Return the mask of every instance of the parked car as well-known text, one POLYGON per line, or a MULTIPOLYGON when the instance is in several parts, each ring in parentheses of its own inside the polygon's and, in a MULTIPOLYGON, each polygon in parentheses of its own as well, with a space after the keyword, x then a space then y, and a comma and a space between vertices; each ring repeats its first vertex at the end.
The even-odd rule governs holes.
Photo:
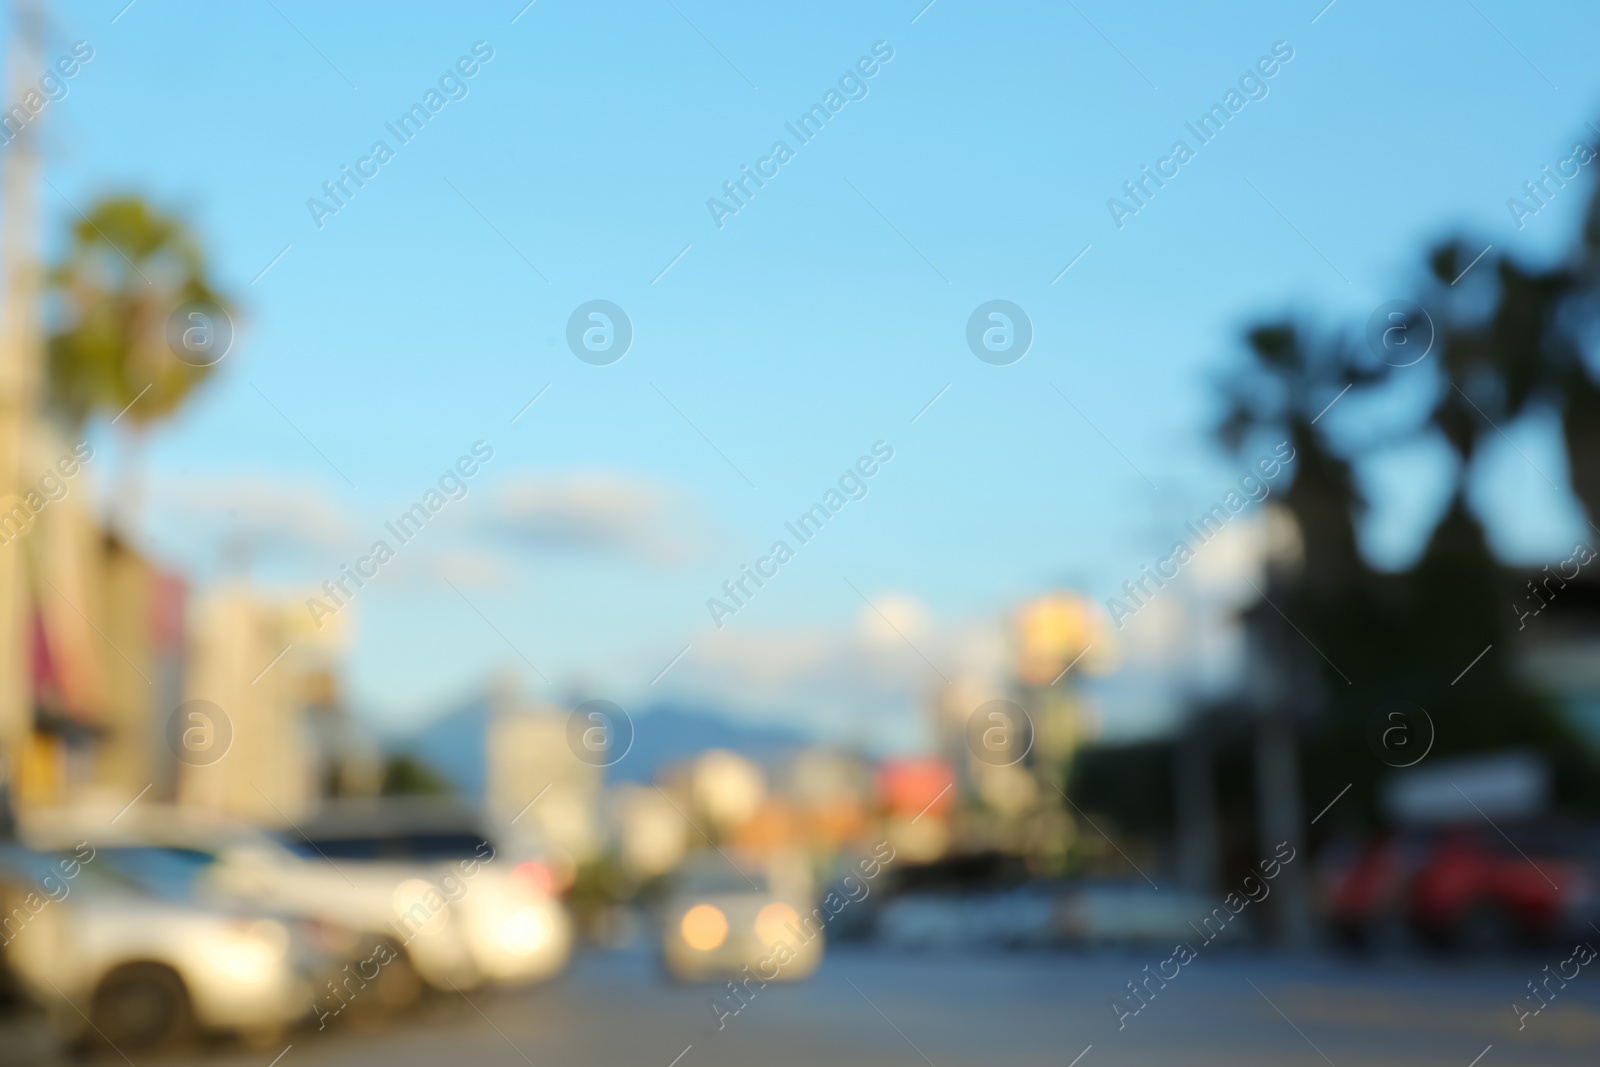
POLYGON ((56 1034, 76 1046, 102 1040, 125 1052, 175 1045, 200 1032, 232 1032, 264 1043, 307 1013, 315 983, 331 975, 337 966, 325 931, 274 908, 202 901, 174 877, 160 893, 104 863, 92 846, 65 852, 40 852, 0 845, 0 894, 7 964, 29 996, 43 1008, 56 1034))
POLYGON ((423 909, 437 913, 437 895, 446 897, 445 926, 454 924, 473 972, 467 983, 524 984, 548 978, 563 970, 570 956, 573 935, 571 919, 557 894, 550 865, 534 853, 513 851, 494 836, 475 813, 456 805, 430 800, 334 801, 312 819, 275 835, 282 844, 308 862, 359 870, 424 870, 426 887, 413 878, 397 887, 394 899, 405 923, 414 923, 423 909))
POLYGON ((790 981, 808 977, 820 964, 824 950, 826 912, 819 918, 802 883, 785 884, 754 865, 739 865, 718 851, 694 856, 673 879, 660 909, 660 943, 662 964, 672 977, 688 981, 701 981, 740 973, 747 967, 764 981, 790 981))
POLYGON ((1507 825, 1500 827, 1463 825, 1405 830, 1371 844, 1331 875, 1326 890, 1328 914, 1335 933, 1347 944, 1373 947, 1417 937, 1434 946, 1486 951, 1563 937, 1600 920, 1596 861, 1600 854, 1593 830, 1555 825, 1507 825))
POLYGON ((323 997, 330 1011, 375 983, 374 998, 399 1008, 414 999, 425 986, 446 991, 534 981, 560 972, 570 954, 570 923, 543 867, 532 861, 514 864, 501 860, 492 843, 467 819, 454 811, 429 821, 421 811, 373 807, 337 813, 277 836, 247 825, 176 808, 141 804, 115 823, 84 810, 38 813, 21 828, 28 840, 45 845, 85 840, 100 850, 105 864, 138 878, 143 868, 168 862, 156 854, 161 850, 196 866, 201 894, 219 901, 278 904, 358 934, 347 955, 353 970, 323 997))

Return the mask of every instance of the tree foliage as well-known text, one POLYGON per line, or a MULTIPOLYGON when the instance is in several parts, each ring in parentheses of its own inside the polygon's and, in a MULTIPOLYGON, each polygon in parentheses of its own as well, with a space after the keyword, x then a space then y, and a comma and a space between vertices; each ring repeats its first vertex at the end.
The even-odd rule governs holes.
POLYGON ((380 792, 382 796, 451 796, 454 791, 449 781, 431 766, 422 760, 410 754, 400 753, 391 756, 385 761, 380 792))
MULTIPOLYGON (((1437 732, 1433 752, 1453 755, 1522 745, 1542 750, 1557 768, 1558 791, 1568 800, 1595 803, 1593 753, 1556 710, 1551 697, 1518 673, 1512 635, 1520 582, 1493 554, 1468 491, 1487 445, 1520 418, 1546 416, 1559 421, 1572 491, 1594 528, 1600 511, 1600 362, 1593 353, 1600 313, 1600 199, 1598 192, 1567 258, 1542 268, 1497 251, 1472 262, 1484 243, 1451 238, 1430 250, 1413 310, 1404 315, 1401 330, 1413 343, 1433 339, 1426 359, 1395 352, 1366 335, 1320 331, 1290 319, 1267 322, 1247 330, 1243 357, 1219 383, 1225 407, 1217 438, 1241 456, 1262 440, 1291 440, 1298 454, 1282 504, 1294 515, 1304 546, 1299 567, 1274 569, 1265 593, 1302 633, 1287 644, 1297 665, 1293 697, 1309 727, 1306 763, 1309 795, 1331 796, 1353 777, 1366 786, 1368 812, 1383 767, 1369 747, 1370 718, 1390 699, 1412 700, 1426 708, 1437 732), (1401 573, 1381 573, 1361 554, 1357 523, 1372 503, 1362 492, 1361 470, 1386 450, 1424 441, 1445 446, 1452 460, 1446 506, 1416 563, 1401 573), (1487 648, 1459 685, 1451 682, 1487 648), (1344 410, 1323 416, 1335 396, 1344 410)), ((1262 608, 1256 628, 1278 626, 1276 610, 1262 608)), ((1565 471, 1534 469, 1529 476, 1558 480, 1565 471)))
POLYGON ((97 413, 120 414, 138 428, 170 415, 215 368, 176 358, 168 341, 168 319, 177 308, 190 301, 202 301, 231 314, 228 301, 211 285, 198 241, 179 218, 162 213, 135 196, 115 196, 99 200, 72 225, 62 259, 47 272, 53 330, 47 342, 47 393, 50 406, 76 427, 97 413))

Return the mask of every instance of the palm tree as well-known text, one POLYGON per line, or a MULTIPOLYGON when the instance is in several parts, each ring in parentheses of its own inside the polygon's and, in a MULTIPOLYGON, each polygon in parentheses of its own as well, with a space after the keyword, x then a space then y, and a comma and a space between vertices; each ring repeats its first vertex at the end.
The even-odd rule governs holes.
POLYGON ((121 520, 126 528, 134 521, 140 494, 137 460, 147 426, 172 414, 210 373, 232 343, 231 304, 211 285, 199 244, 181 219, 164 214, 133 195, 99 199, 71 228, 68 247, 47 275, 54 330, 48 340, 47 386, 49 403, 76 432, 95 414, 108 414, 119 426, 129 460, 121 486, 121 520))
MULTIPOLYGON (((1285 647, 1314 669, 1299 676, 1316 715, 1307 736, 1313 795, 1328 795, 1355 777, 1369 813, 1375 813, 1378 763, 1371 758, 1366 730, 1375 709, 1394 697, 1422 702, 1439 725, 1437 754, 1452 755, 1524 745, 1544 751, 1558 770, 1558 786, 1578 801, 1577 783, 1592 775, 1591 755, 1549 698, 1517 673, 1511 636, 1516 577, 1497 560, 1467 492, 1484 450, 1512 420, 1543 407, 1561 416, 1573 491, 1592 519, 1600 519, 1600 386, 1583 355, 1600 325, 1600 198, 1597 193, 1587 240, 1565 264, 1531 269, 1503 255, 1476 256, 1483 243, 1452 239, 1430 250, 1418 298, 1435 337, 1427 361, 1392 363, 1346 338, 1271 321, 1248 332, 1245 355, 1221 382, 1224 408, 1217 436, 1231 453, 1248 460, 1247 444, 1288 437, 1299 455, 1277 497, 1296 517, 1304 541, 1303 568, 1269 578, 1267 591, 1275 607, 1256 611, 1260 626, 1278 626, 1278 608, 1295 623, 1285 647), (1367 506, 1359 475, 1384 449, 1421 440, 1443 441, 1454 457, 1446 506, 1416 562, 1400 573, 1380 573, 1359 552, 1356 523, 1367 506), (1340 418, 1321 420, 1330 400, 1352 386, 1340 418), (1451 680, 1471 660, 1473 685, 1456 688, 1451 680)), ((1600 802, 1600 790, 1589 789, 1583 803, 1600 802)))

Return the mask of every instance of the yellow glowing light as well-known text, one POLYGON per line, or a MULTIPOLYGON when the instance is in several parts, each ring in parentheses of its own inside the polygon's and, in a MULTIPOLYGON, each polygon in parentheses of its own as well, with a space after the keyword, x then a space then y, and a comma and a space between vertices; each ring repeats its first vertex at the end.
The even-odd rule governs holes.
POLYGON ((506 918, 499 931, 499 940, 505 950, 514 955, 529 955, 542 947, 549 938, 551 931, 551 921, 542 911, 530 906, 519 909, 506 918))
POLYGON ((755 921, 755 929, 758 938, 763 945, 770 948, 780 942, 794 943, 799 925, 799 917, 793 908, 784 903, 771 903, 762 908, 755 921))
POLYGON ((1023 680, 1032 685, 1044 685, 1059 677, 1060 670, 1096 643, 1099 617, 1090 603, 1076 594, 1061 592, 1039 597, 1022 606, 1016 614, 1017 670, 1023 680))
POLYGON ((220 936, 207 939, 203 944, 203 949, 212 967, 221 974, 237 982, 254 983, 268 979, 288 948, 288 933, 279 923, 260 921, 248 924, 237 924, 220 936))
POLYGON ((726 918, 720 910, 708 904, 701 904, 690 909, 683 917, 680 927, 682 938, 690 947, 699 951, 710 951, 721 945, 727 937, 728 927, 726 918))

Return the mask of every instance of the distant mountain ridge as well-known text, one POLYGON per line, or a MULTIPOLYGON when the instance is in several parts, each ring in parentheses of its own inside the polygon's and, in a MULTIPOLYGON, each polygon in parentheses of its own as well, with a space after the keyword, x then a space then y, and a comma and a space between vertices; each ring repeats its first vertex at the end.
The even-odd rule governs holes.
MULTIPOLYGON (((666 704, 653 706, 633 715, 634 744, 617 764, 606 769, 606 781, 651 784, 665 767, 712 748, 727 748, 763 765, 776 763, 817 741, 805 733, 792 727, 763 723, 740 723, 722 711, 666 704)), ((393 741, 390 751, 407 753, 433 768, 450 781, 460 797, 480 805, 486 794, 486 733, 492 711, 489 696, 481 694, 416 731, 393 741)))
POLYGON ((717 711, 663 705, 650 708, 634 718, 635 736, 633 747, 625 758, 608 771, 608 780, 649 784, 661 769, 711 748, 729 749, 762 764, 773 763, 815 743, 816 739, 795 728, 766 723, 740 723, 717 711))

